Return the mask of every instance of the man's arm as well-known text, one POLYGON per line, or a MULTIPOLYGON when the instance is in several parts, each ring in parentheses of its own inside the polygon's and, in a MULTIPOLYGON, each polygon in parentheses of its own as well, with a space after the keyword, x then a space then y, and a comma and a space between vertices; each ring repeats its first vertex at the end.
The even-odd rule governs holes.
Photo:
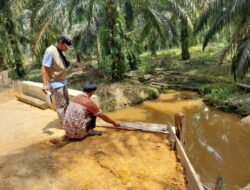
POLYGON ((47 74, 46 67, 42 65, 41 70, 41 74, 43 85, 42 90, 46 95, 46 91, 48 90, 48 83, 47 74))
POLYGON ((99 117, 103 120, 115 126, 116 127, 121 127, 119 123, 116 122, 107 115, 103 113, 101 113, 98 115, 96 116, 99 117))
POLYGON ((43 62, 42 60, 41 75, 43 84, 42 91, 46 94, 47 89, 48 91, 48 83, 47 72, 48 74, 47 68, 51 67, 53 61, 51 60, 53 60, 52 55, 49 51, 46 51, 44 55, 43 62))

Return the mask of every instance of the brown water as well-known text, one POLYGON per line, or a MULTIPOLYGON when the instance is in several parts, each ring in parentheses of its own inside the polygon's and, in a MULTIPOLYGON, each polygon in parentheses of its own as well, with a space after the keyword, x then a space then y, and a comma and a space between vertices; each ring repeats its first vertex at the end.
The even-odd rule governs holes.
POLYGON ((189 158, 196 171, 200 176, 203 183, 212 189, 218 176, 222 176, 228 188, 233 189, 236 187, 243 187, 250 183, 250 127, 242 124, 241 125, 240 118, 232 114, 226 113, 217 109, 208 106, 203 103, 196 93, 184 91, 179 92, 171 91, 161 95, 158 99, 148 102, 146 102, 138 106, 132 107, 114 112, 109 114, 118 120, 129 121, 138 121, 154 123, 165 123, 173 125, 174 123, 173 115, 178 112, 183 112, 185 115, 185 123, 187 127, 185 148, 189 158))

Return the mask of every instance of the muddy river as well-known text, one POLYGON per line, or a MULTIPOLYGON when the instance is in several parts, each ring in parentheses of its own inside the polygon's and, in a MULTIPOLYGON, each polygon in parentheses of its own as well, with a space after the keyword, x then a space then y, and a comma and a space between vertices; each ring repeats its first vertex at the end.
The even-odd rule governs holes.
POLYGON ((203 183, 208 187, 213 188, 217 177, 222 176, 225 183, 228 188, 233 189, 246 186, 250 181, 250 149, 249 151, 250 143, 250 128, 241 124, 240 117, 227 113, 206 105, 198 95, 192 92, 182 91, 183 92, 170 91, 161 95, 158 99, 148 102, 146 102, 138 106, 132 107, 109 114, 119 120, 128 121, 138 121, 156 123, 165 123, 173 125, 174 123, 173 115, 178 112, 182 112, 185 114, 186 136, 185 135, 186 143, 185 148, 189 158, 195 169, 199 175, 203 183))

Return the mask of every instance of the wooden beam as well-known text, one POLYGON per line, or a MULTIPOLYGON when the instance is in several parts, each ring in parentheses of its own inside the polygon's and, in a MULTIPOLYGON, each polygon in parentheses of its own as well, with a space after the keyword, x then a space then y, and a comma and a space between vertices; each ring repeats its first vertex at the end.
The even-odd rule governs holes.
POLYGON ((199 177, 196 173, 190 161, 189 160, 181 143, 175 134, 175 132, 173 129, 173 127, 169 127, 168 130, 169 130, 170 138, 174 140, 176 144, 176 148, 177 154, 180 159, 183 166, 185 170, 185 174, 188 182, 188 185, 189 189, 194 190, 204 190, 204 188, 201 182, 199 177))
POLYGON ((245 84, 241 83, 236 83, 236 85, 245 91, 250 91, 250 85, 245 84))
POLYGON ((110 124, 100 120, 98 120, 96 125, 100 127, 104 127, 108 128, 117 129, 131 130, 142 131, 147 132, 160 133, 168 134, 168 126, 166 125, 160 124, 156 124, 140 122, 127 122, 121 121, 117 122, 120 123, 122 127, 123 128, 118 128, 114 127, 110 124))

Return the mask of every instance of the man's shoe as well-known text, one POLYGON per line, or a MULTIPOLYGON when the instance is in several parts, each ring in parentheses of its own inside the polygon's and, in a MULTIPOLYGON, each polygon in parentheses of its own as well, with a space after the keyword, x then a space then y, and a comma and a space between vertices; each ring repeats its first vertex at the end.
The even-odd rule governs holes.
POLYGON ((88 134, 90 136, 101 136, 102 135, 102 131, 91 130, 88 134))

